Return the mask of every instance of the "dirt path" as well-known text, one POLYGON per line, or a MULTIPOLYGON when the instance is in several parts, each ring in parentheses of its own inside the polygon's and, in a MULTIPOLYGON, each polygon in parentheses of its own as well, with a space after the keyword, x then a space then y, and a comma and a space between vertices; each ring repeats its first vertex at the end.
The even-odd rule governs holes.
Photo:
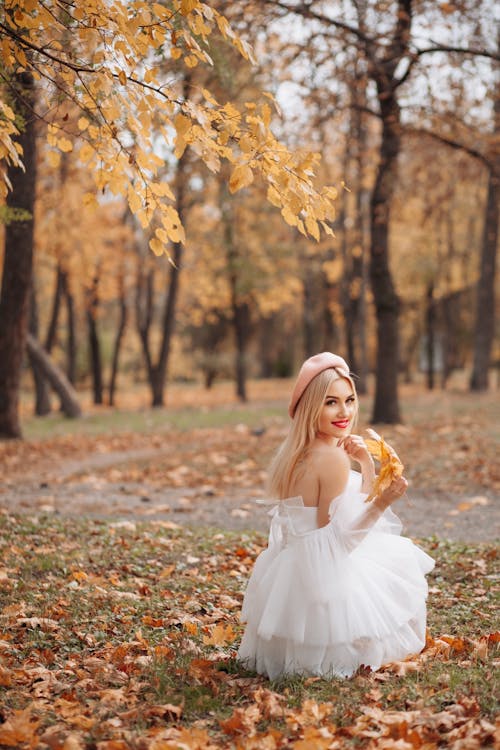
MULTIPOLYGON (((252 471, 240 474, 230 487, 230 475, 224 483, 203 484, 195 477, 189 477, 186 468, 186 485, 181 484, 183 473, 177 466, 176 473, 165 471, 161 482, 157 474, 158 465, 165 456, 165 449, 152 446, 102 453, 91 453, 83 457, 53 458, 47 457, 31 466, 27 463, 24 471, 9 479, 0 489, 0 510, 25 513, 53 513, 63 515, 87 515, 131 521, 161 518, 179 525, 205 525, 234 530, 256 529, 264 532, 268 526, 267 508, 256 501, 263 498, 262 481, 251 482, 252 471)), ((498 538, 500 526, 499 496, 490 490, 456 494, 439 488, 432 490, 412 486, 406 498, 399 502, 395 509, 404 524, 404 533, 415 538, 434 535, 439 537, 472 542, 490 541, 498 538)), ((213 452, 212 459, 224 463, 220 454, 213 452)))

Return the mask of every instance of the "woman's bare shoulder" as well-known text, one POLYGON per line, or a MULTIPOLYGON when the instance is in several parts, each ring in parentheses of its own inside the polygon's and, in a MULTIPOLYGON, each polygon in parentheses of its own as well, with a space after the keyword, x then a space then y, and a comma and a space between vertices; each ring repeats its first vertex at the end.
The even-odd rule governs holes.
POLYGON ((343 472, 350 470, 350 464, 349 459, 345 451, 339 447, 319 444, 310 451, 309 460, 318 473, 337 471, 343 472))

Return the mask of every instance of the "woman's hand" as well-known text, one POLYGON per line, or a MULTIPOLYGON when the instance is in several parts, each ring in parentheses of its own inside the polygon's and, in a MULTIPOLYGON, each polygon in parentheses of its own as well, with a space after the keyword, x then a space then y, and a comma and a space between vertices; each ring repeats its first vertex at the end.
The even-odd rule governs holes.
POLYGON ((362 437, 358 435, 351 435, 340 440, 338 445, 344 449, 348 456, 358 462, 361 468, 362 480, 362 492, 369 493, 373 485, 375 478, 375 467, 373 459, 367 448, 365 443, 362 437))
POLYGON ((408 481, 402 476, 393 480, 390 485, 377 496, 374 501, 378 505, 387 508, 394 502, 400 498, 405 494, 408 487, 408 481))
POLYGON ((348 435, 350 436, 340 439, 338 445, 343 448, 350 457, 362 465, 365 464, 373 464, 373 460, 362 437, 357 435, 348 435))

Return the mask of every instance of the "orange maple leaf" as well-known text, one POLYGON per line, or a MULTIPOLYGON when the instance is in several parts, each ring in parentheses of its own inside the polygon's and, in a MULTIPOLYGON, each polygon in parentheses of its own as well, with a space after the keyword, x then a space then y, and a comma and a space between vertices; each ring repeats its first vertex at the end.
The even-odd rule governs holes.
POLYGON ((372 489, 365 502, 371 501, 381 492, 388 488, 394 479, 402 476, 404 467, 395 450, 379 435, 373 429, 369 428, 366 431, 370 437, 365 440, 366 447, 371 454, 380 464, 379 472, 374 482, 372 489))
POLYGON ((236 634, 230 624, 226 626, 222 624, 218 624, 213 629, 210 636, 203 636, 203 642, 205 645, 222 646, 228 645, 234 641, 236 637, 236 634))

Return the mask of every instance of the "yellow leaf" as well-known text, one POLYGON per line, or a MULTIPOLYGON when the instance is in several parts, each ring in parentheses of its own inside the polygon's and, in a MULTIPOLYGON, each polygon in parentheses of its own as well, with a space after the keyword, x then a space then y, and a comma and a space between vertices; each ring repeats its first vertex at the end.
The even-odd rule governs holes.
POLYGON ((308 233, 316 239, 316 241, 320 241, 320 236, 318 224, 314 219, 309 216, 305 217, 305 223, 308 233))
POLYGON ((404 467, 398 456, 392 447, 380 436, 372 429, 368 428, 366 431, 370 437, 364 441, 368 450, 380 463, 380 469, 371 492, 366 499, 366 503, 374 498, 381 492, 388 488, 393 480, 402 476, 404 467))
POLYGON ((142 201, 140 196, 134 190, 129 188, 128 195, 128 200, 130 209, 134 214, 140 209, 142 205, 142 201))
POLYGON ((121 84, 124 86, 127 84, 127 77, 124 71, 122 70, 121 69, 118 73, 118 78, 121 84))
POLYGON ((254 142, 252 138, 248 134, 244 134, 240 139, 239 143, 240 149, 245 153, 250 153, 254 148, 254 142))
POLYGON ((288 206, 284 206, 281 211, 283 217, 287 224, 291 226, 296 226, 298 222, 297 216, 292 212, 288 206))
POLYGON ((330 236, 335 237, 335 235, 333 231, 330 226, 323 221, 320 221, 320 223, 322 227, 326 234, 330 236))
POLYGON ((61 138, 57 140, 57 145, 60 150, 66 153, 71 152, 73 148, 73 144, 72 143, 69 139, 65 138, 61 138))
POLYGON ((175 197, 169 185, 163 181, 159 183, 151 183, 149 186, 151 191, 154 195, 162 197, 166 197, 174 201, 175 197))
POLYGON ((199 0, 181 0, 181 12, 183 15, 187 15, 195 9, 200 6, 199 0))
POLYGON ((158 228, 155 233, 161 240, 165 235, 165 230, 169 240, 173 242, 185 242, 185 233, 178 212, 171 206, 165 206, 162 210, 162 214, 161 219, 164 229, 158 228))
POLYGON ((182 54, 182 52, 178 47, 172 46, 170 52, 171 58, 175 60, 180 58, 182 54))
POLYGON ((308 237, 303 221, 299 219, 297 223, 297 228, 301 233, 303 236, 308 237))
POLYGON ((184 138, 190 129, 192 124, 191 119, 179 112, 174 119, 174 126, 176 130, 178 136, 184 138))
POLYGON ((230 193, 234 193, 252 183, 255 178, 251 169, 246 163, 242 165, 238 165, 233 171, 230 177, 229 184, 230 193))
POLYGON ((204 645, 223 646, 231 643, 236 639, 236 634, 230 624, 226 626, 222 624, 219 624, 214 627, 210 636, 204 636, 203 641, 204 645))
POLYGON ((164 254, 165 252, 165 247, 163 243, 158 240, 157 238, 153 238, 149 241, 149 245, 155 255, 160 256, 164 254))
POLYGON ((88 144, 86 143, 82 145, 79 151, 79 158, 83 163, 87 162, 91 159, 94 154, 94 149, 88 144))
POLYGON ((50 150, 47 154, 47 160, 49 164, 52 168, 56 168, 60 166, 61 160, 61 156, 60 152, 50 150))
POLYGON ((194 55, 189 55, 184 57, 184 62, 188 68, 192 68, 196 67, 198 63, 198 58, 194 55))
POLYGON ((210 91, 209 91, 205 88, 203 88, 202 91, 204 98, 211 104, 215 106, 218 106, 218 102, 216 100, 212 95, 210 91))
POLYGON ((275 207, 281 208, 282 202, 281 196, 277 190, 271 185, 269 185, 267 193, 267 198, 275 207))
POLYGON ((84 117, 80 117, 78 121, 78 127, 80 131, 84 131, 88 128, 89 124, 90 124, 88 119, 84 117))
POLYGON ((217 14, 216 20, 217 24, 222 35, 226 38, 230 32, 230 27, 229 23, 225 17, 217 14))
POLYGON ((263 95, 267 98, 271 100, 278 114, 281 116, 281 110, 273 94, 269 92, 263 92, 263 95))
POLYGON ((271 109, 270 107, 267 103, 262 106, 262 115, 264 123, 266 127, 269 127, 271 120, 271 109))

